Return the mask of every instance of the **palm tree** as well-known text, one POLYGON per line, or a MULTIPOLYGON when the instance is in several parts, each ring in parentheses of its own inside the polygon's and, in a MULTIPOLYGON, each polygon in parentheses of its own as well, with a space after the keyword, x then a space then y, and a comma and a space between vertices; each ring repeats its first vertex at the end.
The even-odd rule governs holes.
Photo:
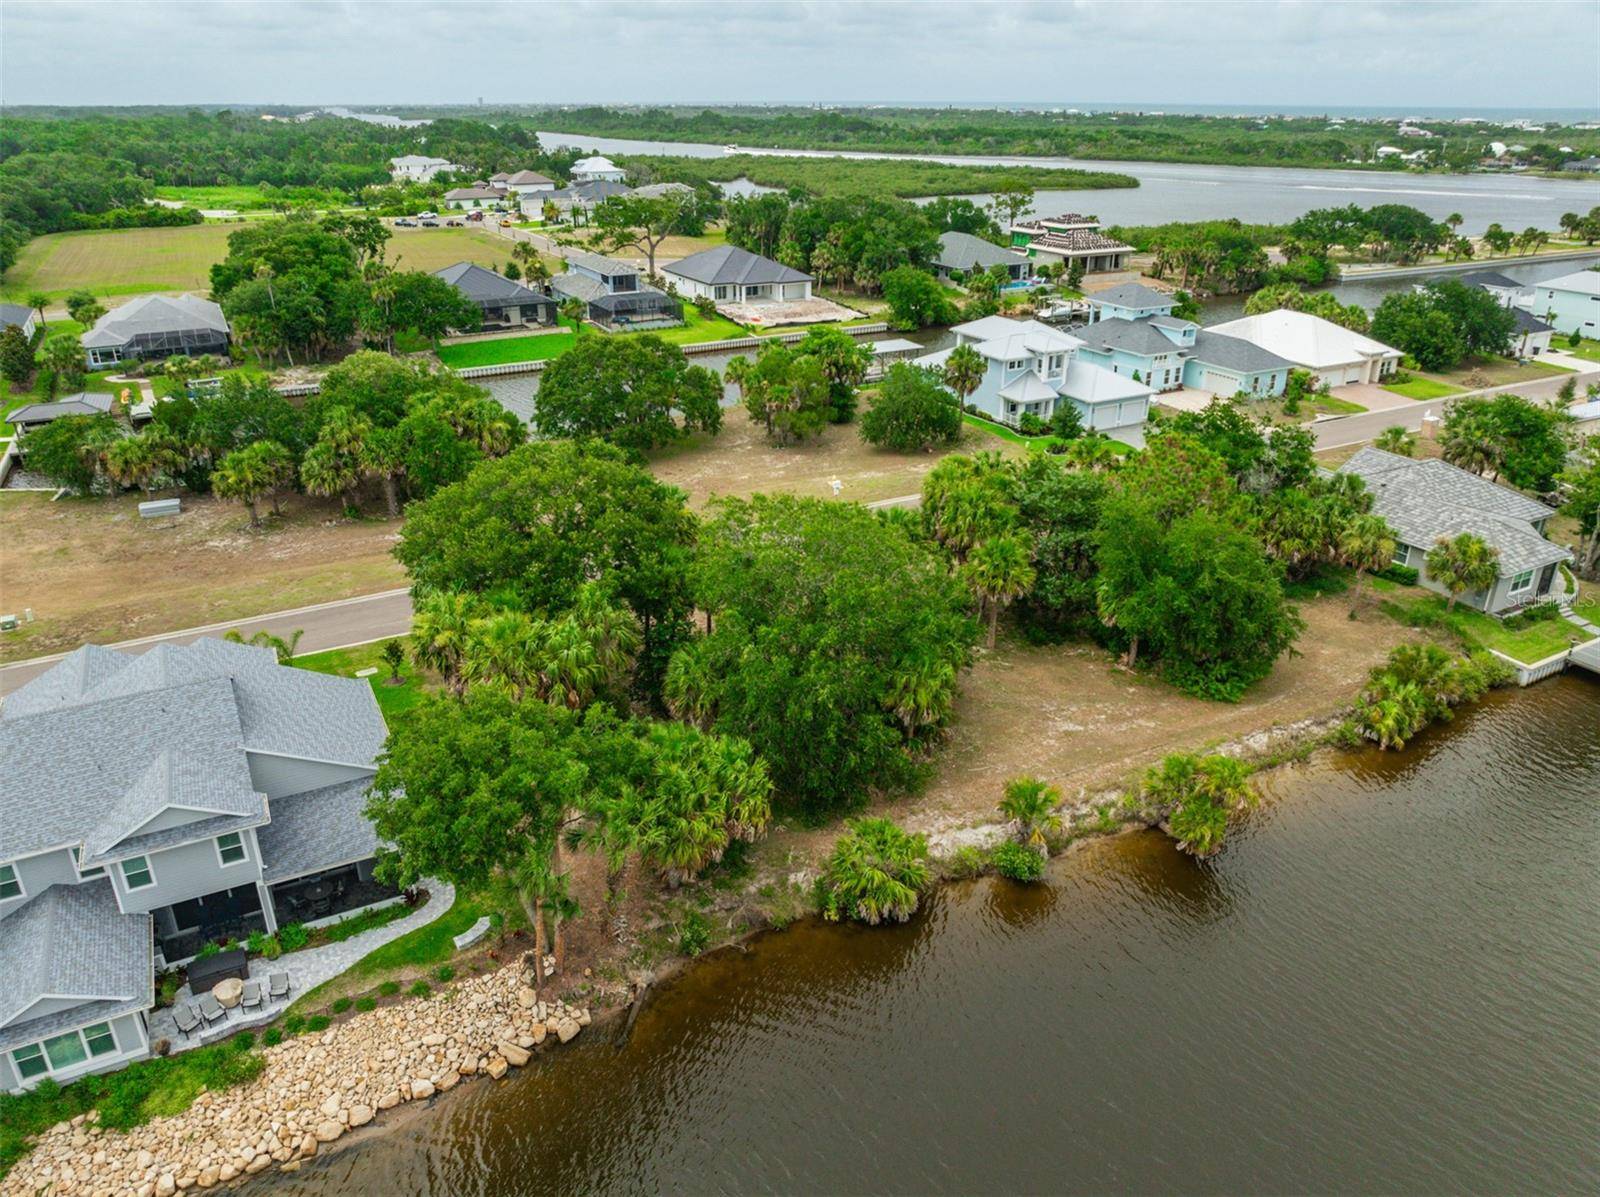
POLYGON ((957 671, 954 662, 933 653, 923 653, 904 663, 896 674, 890 678, 882 704, 896 716, 907 739, 914 741, 922 738, 925 732, 937 732, 947 720, 954 700, 957 671))
POLYGON ((1457 230, 1464 221, 1463 216, 1457 212, 1453 212, 1445 218, 1443 223, 1447 225, 1453 233, 1457 230))
POLYGON ((584 330, 584 324, 587 314, 587 307, 581 299, 573 297, 562 301, 558 308, 558 313, 561 319, 572 324, 575 335, 581 335, 584 330))
POLYGON ((663 685, 663 698, 669 712, 675 717, 701 729, 710 728, 715 716, 715 689, 716 673, 706 639, 694 639, 673 654, 669 661, 663 685))
POLYGON ((988 364, 979 353, 969 345, 961 345, 952 350, 944 365, 943 372, 944 382, 957 397, 958 403, 964 406, 969 396, 973 394, 982 382, 988 364))
POLYGON ((105 452, 104 459, 106 472, 111 481, 122 487, 135 486, 145 490, 155 475, 157 466, 152 444, 141 437, 122 437, 109 445, 105 452))
POLYGON ((357 507, 356 490, 370 458, 367 444, 372 425, 364 418, 353 414, 348 408, 334 407, 327 412, 316 440, 307 451, 301 464, 302 481, 308 493, 321 496, 343 494, 347 510, 357 507))
POLYGON ((1446 462, 1481 476, 1486 470, 1496 469, 1499 457, 1498 447, 1490 433, 1475 421, 1465 421, 1457 427, 1447 432, 1442 447, 1442 456, 1446 462))
POLYGON ((1402 426, 1392 426, 1383 430, 1374 442, 1376 448, 1401 456, 1413 457, 1417 442, 1417 436, 1402 426))
POLYGON ((428 593, 417 600, 410 637, 413 659, 419 666, 439 673, 448 689, 458 695, 464 691, 466 682, 463 667, 464 658, 473 633, 473 626, 480 613, 476 599, 468 594, 446 591, 428 593))
POLYGON ((1347 520, 1340 531, 1337 546, 1340 559, 1356 572, 1355 592, 1352 601, 1352 616, 1359 609, 1363 592, 1362 577, 1364 573, 1380 570, 1393 561, 1397 543, 1392 530, 1381 516, 1370 514, 1358 514, 1347 520))
POLYGON ((255 445, 233 451, 218 462, 212 473, 212 486, 217 496, 241 500, 248 506, 251 528, 259 528, 261 524, 257 503, 260 498, 274 487, 275 481, 267 472, 262 455, 254 451, 255 445))
POLYGON ((1489 590, 1499 575, 1499 551, 1474 534, 1464 532, 1451 539, 1440 538, 1427 554, 1426 567, 1428 574, 1448 591, 1447 610, 1452 609, 1462 592, 1489 590))
POLYGON ((1067 463, 1077 469, 1093 471, 1107 471, 1115 469, 1120 463, 1120 458, 1110 439, 1101 433, 1092 431, 1070 442, 1064 455, 1067 463))
POLYGON ((752 374, 754 363, 750 358, 741 355, 733 357, 724 367, 723 376, 724 382, 733 385, 737 388, 740 402, 744 402, 746 385, 752 374))
MULTIPOLYGON (((125 437, 124 431, 112 423, 97 420, 78 446, 78 456, 86 467, 100 477, 109 479, 108 458, 115 448, 125 437)), ((107 489, 108 498, 116 495, 115 485, 107 489)))
POLYGON ((1031 776, 1020 776, 1008 782, 999 806, 1000 812, 1014 824, 1018 841, 1044 855, 1048 854, 1047 833, 1058 830, 1062 822, 1056 812, 1061 800, 1061 794, 1057 788, 1031 776))
POLYGON ((74 335, 57 335, 49 338, 44 344, 39 356, 40 365, 45 373, 47 399, 54 399, 61 384, 65 382, 68 387, 81 386, 85 372, 84 353, 80 339, 74 335))
POLYGON ((1031 544, 1024 534, 1014 533, 989 539, 975 548, 963 568, 968 583, 988 611, 987 646, 991 649, 995 646, 998 618, 1000 610, 1031 589, 1036 579, 1036 573, 1031 563, 1031 544))
POLYGON ((494 684, 504 686, 516 699, 521 699, 529 688, 539 686, 545 658, 545 624, 523 612, 502 611, 472 622, 462 650, 461 671, 463 678, 475 684, 494 684))

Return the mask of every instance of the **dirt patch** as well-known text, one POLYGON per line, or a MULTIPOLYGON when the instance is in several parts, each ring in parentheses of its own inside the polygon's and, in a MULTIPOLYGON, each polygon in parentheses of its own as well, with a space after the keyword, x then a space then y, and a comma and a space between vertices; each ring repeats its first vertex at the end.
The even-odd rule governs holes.
POLYGON ((174 519, 141 520, 136 509, 142 495, 130 494, 113 499, 63 499, 53 503, 45 493, 0 494, 0 611, 34 613, 34 622, 0 639, 0 660, 12 660, 72 649, 85 642, 104 643, 379 591, 404 584, 404 574, 391 554, 399 521, 345 520, 326 502, 294 496, 285 501, 285 516, 253 532, 242 506, 208 497, 183 496, 183 513, 174 519))
POLYGON ((980 429, 966 427, 958 445, 929 454, 900 454, 877 449, 862 440, 857 424, 828 426, 819 437, 782 448, 769 443, 763 427, 752 423, 743 408, 728 410, 722 432, 714 438, 700 436, 654 455, 649 466, 656 477, 689 493, 691 506, 699 509, 713 496, 748 496, 757 492, 787 493, 833 498, 831 483, 836 478, 842 483, 839 499, 870 502, 920 493, 923 478, 945 454, 998 450, 1015 457, 1027 450, 980 429))

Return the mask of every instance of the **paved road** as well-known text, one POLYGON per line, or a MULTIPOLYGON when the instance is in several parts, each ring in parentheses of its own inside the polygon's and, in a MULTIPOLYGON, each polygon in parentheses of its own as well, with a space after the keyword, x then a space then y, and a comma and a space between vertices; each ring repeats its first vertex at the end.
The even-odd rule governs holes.
MULTIPOLYGON (((186 644, 207 635, 219 637, 231 629, 248 636, 261 629, 286 638, 299 628, 304 631, 298 650, 306 654, 405 634, 411 626, 411 608, 409 590, 399 589, 368 595, 126 641, 111 647, 140 652, 161 643, 186 644)), ((0 667, 0 697, 7 695, 48 668, 65 654, 49 655, 0 667)))
MULTIPOLYGON (((1425 415, 1441 416, 1449 403, 1464 396, 1455 396, 1450 399, 1424 402, 1415 400, 1407 407, 1322 421, 1313 426, 1318 449, 1330 449, 1371 441, 1386 428, 1399 425, 1413 431, 1420 430, 1425 415)), ((1588 384, 1600 378, 1600 365, 1585 363, 1585 371, 1575 375, 1563 374, 1471 394, 1515 393, 1531 399, 1552 399, 1568 377, 1575 378, 1580 394, 1588 384)))

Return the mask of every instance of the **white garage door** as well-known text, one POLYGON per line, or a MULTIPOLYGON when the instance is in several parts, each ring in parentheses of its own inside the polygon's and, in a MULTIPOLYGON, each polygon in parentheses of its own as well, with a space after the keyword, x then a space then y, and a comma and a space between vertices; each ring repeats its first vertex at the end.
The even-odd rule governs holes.
POLYGON ((1229 397, 1236 393, 1239 384, 1236 378, 1210 370, 1206 370, 1202 373, 1201 382, 1201 389, 1209 391, 1218 396, 1229 397))

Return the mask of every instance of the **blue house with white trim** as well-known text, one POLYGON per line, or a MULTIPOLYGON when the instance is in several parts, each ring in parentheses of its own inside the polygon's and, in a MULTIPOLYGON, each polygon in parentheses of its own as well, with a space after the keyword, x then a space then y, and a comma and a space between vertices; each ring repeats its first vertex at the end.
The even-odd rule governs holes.
POLYGON ((1170 296, 1141 284, 1129 283, 1084 297, 1089 306, 1091 322, 1114 319, 1137 320, 1160 316, 1171 316, 1176 301, 1170 296))
POLYGON ((1600 340, 1600 271, 1582 270, 1568 275, 1542 281, 1533 285, 1532 292, 1523 305, 1537 318, 1544 321, 1560 334, 1567 335, 1576 332, 1589 339, 1600 340))

